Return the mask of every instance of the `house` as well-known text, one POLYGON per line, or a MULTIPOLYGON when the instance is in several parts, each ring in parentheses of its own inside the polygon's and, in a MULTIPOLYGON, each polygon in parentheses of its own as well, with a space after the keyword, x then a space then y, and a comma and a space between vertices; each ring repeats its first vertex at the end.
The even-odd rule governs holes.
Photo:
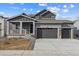
POLYGON ((45 10, 45 9, 41 11, 34 15, 28 15, 24 13, 21 14, 8 19, 7 22, 7 37, 24 37, 28 35, 34 36, 36 38, 60 38, 58 39, 69 38, 67 39, 71 38, 72 40, 73 36, 73 31, 74 27, 73 24, 74 22, 73 21, 65 20, 58 20, 54 19, 56 18, 56 15, 48 10, 45 10))
POLYGON ((5 33, 5 29, 4 31, 5 27, 4 23, 6 18, 2 16, 0 16, 0 37, 4 37, 5 35, 4 36, 5 33))
POLYGON ((74 23, 74 34, 75 38, 79 38, 79 20, 75 20, 74 23))
POLYGON ((77 29, 79 29, 79 20, 75 20, 74 23, 74 27, 77 29))

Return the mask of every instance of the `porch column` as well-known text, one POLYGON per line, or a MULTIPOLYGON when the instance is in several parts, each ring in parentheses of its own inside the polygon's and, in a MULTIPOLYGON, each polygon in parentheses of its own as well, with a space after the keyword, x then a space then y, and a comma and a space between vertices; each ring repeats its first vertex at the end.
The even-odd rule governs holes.
POLYGON ((7 20, 7 35, 9 35, 9 22, 7 20))
POLYGON ((71 39, 73 39, 73 28, 71 28, 71 39))
POLYGON ((20 21, 20 36, 22 33, 22 21, 20 21))
POLYGON ((58 28, 58 39, 61 39, 61 28, 58 28))
POLYGON ((33 22, 33 35, 35 35, 35 22, 33 22))

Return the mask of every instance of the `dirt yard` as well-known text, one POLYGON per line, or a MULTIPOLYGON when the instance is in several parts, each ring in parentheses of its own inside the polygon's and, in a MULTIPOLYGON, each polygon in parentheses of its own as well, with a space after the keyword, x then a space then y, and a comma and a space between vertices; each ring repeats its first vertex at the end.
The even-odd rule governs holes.
POLYGON ((7 39, 5 40, 1 40, 0 43, 0 50, 31 50, 32 48, 31 49, 32 45, 32 41, 31 40, 23 39, 7 39))

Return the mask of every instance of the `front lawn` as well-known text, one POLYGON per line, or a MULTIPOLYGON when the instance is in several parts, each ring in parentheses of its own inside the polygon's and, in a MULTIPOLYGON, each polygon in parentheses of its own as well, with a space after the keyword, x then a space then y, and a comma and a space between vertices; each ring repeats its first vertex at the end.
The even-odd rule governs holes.
POLYGON ((0 50, 31 50, 32 48, 32 41, 31 40, 23 39, 12 39, 14 38, 10 39, 2 40, 0 42, 0 50))

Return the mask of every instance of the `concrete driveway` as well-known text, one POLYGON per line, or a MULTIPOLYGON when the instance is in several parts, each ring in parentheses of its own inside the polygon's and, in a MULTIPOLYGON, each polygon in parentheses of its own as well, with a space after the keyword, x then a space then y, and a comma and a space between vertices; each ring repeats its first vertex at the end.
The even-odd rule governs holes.
POLYGON ((37 39, 35 43, 35 45, 34 50, 16 50, 18 51, 14 50, 4 50, 6 51, 2 50, 0 51, 0 55, 19 55, 23 56, 24 55, 28 56, 28 55, 32 56, 36 55, 34 56, 79 56, 79 40, 75 39, 37 39))
POLYGON ((35 44, 35 46, 34 50, 39 52, 35 55, 59 55, 57 56, 64 55, 74 55, 72 56, 78 55, 79 57, 79 40, 73 39, 38 39, 35 44))

